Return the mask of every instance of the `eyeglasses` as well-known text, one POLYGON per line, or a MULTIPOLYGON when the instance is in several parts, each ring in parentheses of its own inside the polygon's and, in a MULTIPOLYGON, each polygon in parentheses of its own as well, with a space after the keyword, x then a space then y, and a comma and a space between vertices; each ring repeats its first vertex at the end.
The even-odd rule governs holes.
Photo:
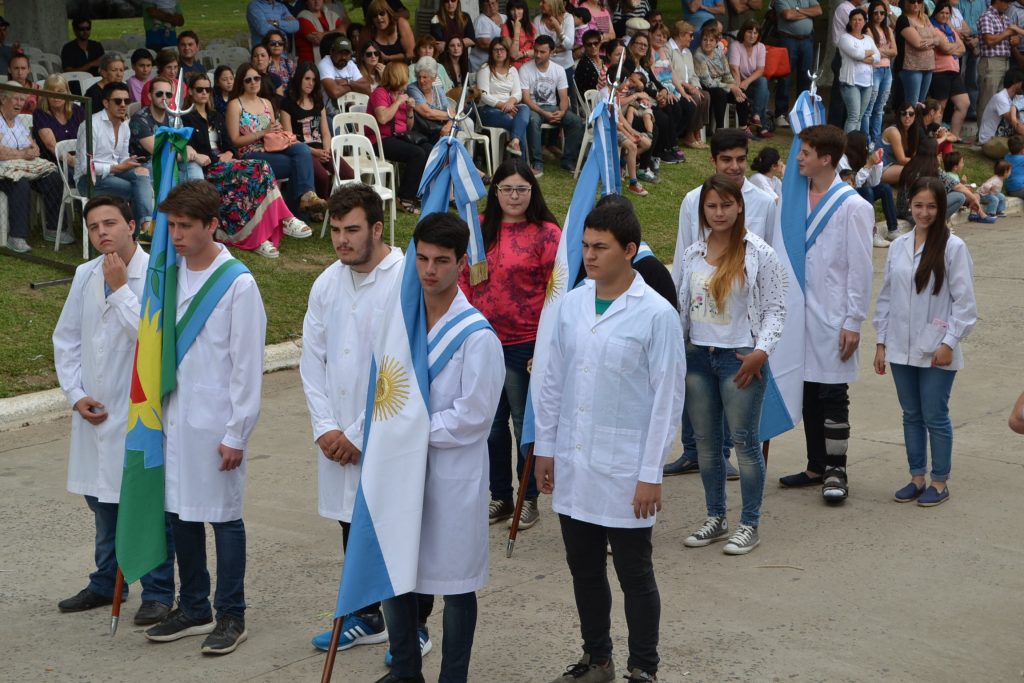
POLYGON ((598 46, 600 45, 600 41, 588 41, 584 43, 585 48, 586 47, 591 47, 598 46))
POLYGON ((172 92, 168 91, 155 91, 151 94, 153 98, 169 98, 172 96, 172 92))
POLYGON ((243 81, 244 83, 248 84, 261 82, 262 77, 258 75, 256 76, 249 76, 244 78, 243 81))
POLYGON ((212 88, 208 86, 194 86, 191 90, 195 93, 207 93, 211 92, 212 88))
POLYGON ((131 102, 130 98, 109 98, 108 101, 116 105, 121 106, 127 105, 131 102))
POLYGON ((277 47, 284 46, 285 43, 282 41, 271 41, 268 43, 270 47, 271 46, 277 47))
POLYGON ((908 111, 901 112, 901 116, 906 117, 914 117, 916 113, 916 112, 912 110, 908 110, 908 111))
POLYGON ((503 185, 496 188, 499 193, 506 196, 514 196, 530 194, 532 190, 532 186, 513 186, 503 185))

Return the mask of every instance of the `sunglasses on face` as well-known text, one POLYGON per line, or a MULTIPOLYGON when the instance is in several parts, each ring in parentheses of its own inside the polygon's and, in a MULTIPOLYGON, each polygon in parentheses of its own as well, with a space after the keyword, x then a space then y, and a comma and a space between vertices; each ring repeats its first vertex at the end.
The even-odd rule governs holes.
POLYGON ((195 93, 207 93, 211 92, 212 88, 208 86, 194 86, 191 90, 195 93))
POLYGON ((284 45, 284 42, 280 41, 270 41, 268 44, 273 47, 279 47, 284 45))
POLYGON ((131 100, 128 98, 109 98, 109 102, 113 103, 114 105, 123 106, 129 104, 131 100))
POLYGON ((901 112, 901 116, 906 117, 914 117, 916 112, 912 111, 903 111, 905 112, 901 112))
POLYGON ((257 83, 261 82, 261 76, 257 75, 258 76, 249 76, 244 78, 243 81, 245 84, 257 83))
POLYGON ((381 54, 379 52, 370 50, 364 53, 365 58, 366 57, 377 57, 381 54))
POLYGON ((168 91, 156 91, 152 93, 153 98, 169 98, 172 96, 172 92, 168 91))
POLYGON ((590 47, 599 46, 601 42, 597 41, 589 41, 584 44, 586 47, 590 47))

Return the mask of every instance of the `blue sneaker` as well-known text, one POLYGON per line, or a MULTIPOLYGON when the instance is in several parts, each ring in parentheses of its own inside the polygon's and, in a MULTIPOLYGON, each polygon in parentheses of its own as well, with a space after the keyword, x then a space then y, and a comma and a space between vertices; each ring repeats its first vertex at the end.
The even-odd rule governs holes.
POLYGON ((937 506, 949 499, 949 490, 948 485, 941 493, 933 486, 928 486, 918 499, 917 504, 923 507, 937 506))
POLYGON ((699 465, 696 460, 690 459, 685 456, 680 456, 678 459, 664 466, 663 471, 663 476, 670 476, 695 473, 699 471, 699 465))
POLYGON ((980 214, 974 213, 970 213, 968 219, 971 222, 976 222, 986 224, 991 224, 996 222, 996 218, 992 216, 981 217, 980 214))
MULTIPOLYGON (((421 658, 425 657, 432 649, 432 642, 429 637, 428 628, 424 625, 417 627, 417 631, 421 653, 421 658)), ((390 647, 385 654, 384 659, 384 665, 391 668, 393 661, 393 657, 390 647)))
MULTIPOLYGON (((386 642, 388 637, 383 618, 379 613, 375 615, 349 615, 345 617, 337 647, 337 651, 342 651, 358 645, 375 644, 386 642)), ((314 637, 311 642, 314 647, 322 651, 328 651, 333 631, 329 630, 314 637)))
POLYGON ((918 498, 923 492, 925 487, 923 485, 919 487, 912 482, 911 482, 894 493, 894 499, 896 502, 903 503, 910 502, 918 498))

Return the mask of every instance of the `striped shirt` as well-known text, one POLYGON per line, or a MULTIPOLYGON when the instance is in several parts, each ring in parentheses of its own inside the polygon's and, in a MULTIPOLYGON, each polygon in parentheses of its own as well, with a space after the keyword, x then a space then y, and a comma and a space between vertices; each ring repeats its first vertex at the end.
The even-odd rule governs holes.
MULTIPOLYGON (((994 7, 990 6, 980 17, 978 21, 978 30, 980 34, 997 35, 1009 29, 1010 22, 1007 16, 998 12, 994 7)), ((983 58, 990 57, 1009 57, 1011 53, 1011 48, 1008 38, 990 45, 982 39, 979 43, 979 57, 983 58)))

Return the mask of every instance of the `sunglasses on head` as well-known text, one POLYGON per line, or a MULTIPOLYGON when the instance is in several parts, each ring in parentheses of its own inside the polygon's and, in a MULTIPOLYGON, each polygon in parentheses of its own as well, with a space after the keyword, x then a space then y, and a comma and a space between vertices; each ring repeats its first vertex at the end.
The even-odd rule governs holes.
POLYGON ((256 76, 250 76, 243 78, 243 82, 247 84, 253 83, 257 83, 261 82, 262 77, 258 75, 256 76))
POLYGON ((272 41, 268 42, 269 46, 277 46, 275 47, 283 46, 285 43, 282 41, 272 41))
POLYGON ((172 92, 168 91, 154 91, 152 94, 153 98, 169 98, 172 96, 172 92))
POLYGON ((131 102, 130 98, 109 98, 108 101, 116 105, 121 106, 129 104, 131 102))

